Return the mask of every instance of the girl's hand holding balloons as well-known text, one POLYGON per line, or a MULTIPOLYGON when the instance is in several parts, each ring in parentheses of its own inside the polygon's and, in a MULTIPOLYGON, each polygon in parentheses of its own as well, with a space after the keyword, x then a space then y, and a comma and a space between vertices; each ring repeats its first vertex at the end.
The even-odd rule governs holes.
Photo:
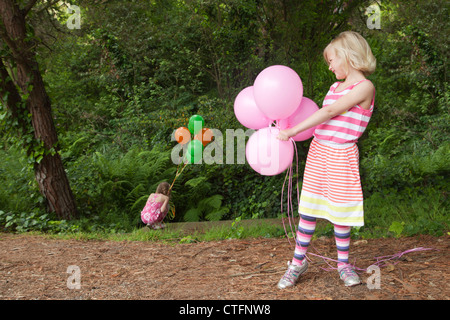
POLYGON ((280 141, 285 141, 289 140, 289 139, 292 135, 290 134, 290 130, 288 129, 284 129, 286 130, 281 130, 278 134, 277 139, 282 140, 280 141))

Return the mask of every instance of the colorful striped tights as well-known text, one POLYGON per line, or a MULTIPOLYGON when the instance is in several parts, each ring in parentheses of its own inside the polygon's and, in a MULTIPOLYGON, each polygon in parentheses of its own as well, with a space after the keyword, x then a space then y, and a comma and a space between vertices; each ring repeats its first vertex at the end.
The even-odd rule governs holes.
MULTIPOLYGON (((306 252, 316 227, 316 218, 311 217, 303 215, 301 215, 297 232, 296 245, 292 262, 292 264, 301 265, 305 257, 306 252)), ((345 264, 349 263, 348 257, 350 240, 350 236, 351 226, 346 226, 334 225, 334 232, 337 249, 338 259, 338 267, 345 264)))

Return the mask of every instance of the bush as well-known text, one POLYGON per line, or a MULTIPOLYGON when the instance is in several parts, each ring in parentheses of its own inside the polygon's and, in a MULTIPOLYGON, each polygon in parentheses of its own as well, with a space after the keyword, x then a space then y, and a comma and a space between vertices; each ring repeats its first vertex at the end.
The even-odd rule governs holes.
POLYGON ((4 231, 19 232, 37 231, 55 233, 66 233, 78 231, 78 226, 71 223, 65 220, 59 220, 50 214, 43 214, 39 212, 23 212, 16 214, 12 212, 4 213, 6 212, 0 210, 0 226, 3 226, 4 231))

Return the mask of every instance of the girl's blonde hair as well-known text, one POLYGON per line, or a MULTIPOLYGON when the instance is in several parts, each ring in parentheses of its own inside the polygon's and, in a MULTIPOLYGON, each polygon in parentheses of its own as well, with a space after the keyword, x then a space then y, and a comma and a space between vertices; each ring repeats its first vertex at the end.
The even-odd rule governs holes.
POLYGON ((156 192, 157 193, 163 194, 167 196, 171 195, 170 194, 170 184, 166 182, 161 182, 158 186, 156 192))
POLYGON ((366 77, 375 71, 376 65, 376 59, 374 56, 368 43, 359 33, 351 31, 346 31, 341 33, 333 40, 328 44, 323 53, 325 61, 328 63, 327 53, 328 53, 330 49, 334 49, 337 56, 343 59, 348 64, 344 67, 347 69, 349 64, 355 69, 361 71, 366 77))

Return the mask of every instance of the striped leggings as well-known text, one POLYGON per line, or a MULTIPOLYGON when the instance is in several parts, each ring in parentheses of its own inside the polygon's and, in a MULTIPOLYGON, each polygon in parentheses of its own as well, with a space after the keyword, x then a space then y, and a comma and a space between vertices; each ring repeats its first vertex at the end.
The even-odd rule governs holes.
MULTIPOLYGON (((316 227, 316 218, 311 217, 303 215, 301 215, 297 232, 296 243, 292 264, 300 265, 305 258, 306 252, 316 227)), ((334 225, 334 231, 336 244, 337 248, 338 261, 338 267, 345 264, 349 263, 348 257, 350 240, 350 236, 351 226, 344 226, 334 225)))

